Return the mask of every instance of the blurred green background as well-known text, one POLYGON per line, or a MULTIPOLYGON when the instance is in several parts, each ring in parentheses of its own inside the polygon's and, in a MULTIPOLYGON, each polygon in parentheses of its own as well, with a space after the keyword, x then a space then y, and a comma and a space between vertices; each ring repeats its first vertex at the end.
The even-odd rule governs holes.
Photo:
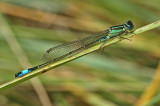
MULTIPOLYGON (((103 54, 101 50, 92 53, 62 65, 50 71, 38 76, 39 79, 46 91, 51 104, 55 106, 131 106, 137 104, 145 90, 150 84, 154 76, 157 69, 160 56, 160 35, 159 37, 160 30, 158 28, 133 37, 132 41, 124 40, 115 44, 105 47, 103 54)), ((108 27, 125 23, 128 20, 132 20, 135 26, 135 29, 156 21, 160 19, 160 0, 82 0, 13 0, 1 0, 0 5, 0 10, 4 16, 9 28, 15 36, 22 49, 32 65, 35 66, 44 62, 41 59, 44 52, 48 49, 59 44, 87 37, 88 36, 95 32, 106 30, 108 27)), ((29 80, 20 84, 1 92, 0 99, 0 106, 37 106, 44 105, 39 98, 43 97, 43 93, 39 95, 36 93, 39 88, 35 89, 29 80)), ((13 79, 14 79, 14 74, 22 70, 24 70, 18 61, 17 56, 13 52, 11 48, 8 44, 8 42, 2 34, 0 28, 0 85, 13 79)), ((155 90, 155 94, 149 101, 149 106, 156 106, 160 105, 160 97, 159 88, 155 90)))

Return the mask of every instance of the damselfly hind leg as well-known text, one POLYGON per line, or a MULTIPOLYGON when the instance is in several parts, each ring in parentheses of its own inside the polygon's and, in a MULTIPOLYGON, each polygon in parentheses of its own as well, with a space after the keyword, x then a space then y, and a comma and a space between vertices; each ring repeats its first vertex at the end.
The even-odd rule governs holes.
POLYGON ((103 55, 104 53, 104 47, 102 47, 98 49, 97 52, 103 55))
MULTIPOLYGON (((132 41, 132 39, 127 38, 120 36, 118 36, 122 39, 126 39, 130 41, 132 41)), ((125 31, 125 35, 127 35, 129 33, 135 34, 133 32, 129 32, 125 31)))
POLYGON ((100 48, 104 48, 103 47, 110 38, 110 36, 105 36, 105 39, 99 41, 103 42, 103 43, 100 47, 100 48))
POLYGON ((103 56, 104 52, 104 48, 103 46, 101 50, 103 51, 101 52, 103 56))
POLYGON ((133 40, 128 38, 122 37, 120 36, 121 39, 126 39, 130 41, 133 40))

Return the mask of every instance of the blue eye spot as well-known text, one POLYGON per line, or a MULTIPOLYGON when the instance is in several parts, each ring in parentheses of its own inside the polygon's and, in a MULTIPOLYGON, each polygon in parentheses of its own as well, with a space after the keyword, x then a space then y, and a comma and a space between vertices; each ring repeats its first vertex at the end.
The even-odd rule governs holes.
POLYGON ((133 21, 126 21, 128 29, 128 30, 132 30, 134 27, 133 23, 131 22, 133 21))

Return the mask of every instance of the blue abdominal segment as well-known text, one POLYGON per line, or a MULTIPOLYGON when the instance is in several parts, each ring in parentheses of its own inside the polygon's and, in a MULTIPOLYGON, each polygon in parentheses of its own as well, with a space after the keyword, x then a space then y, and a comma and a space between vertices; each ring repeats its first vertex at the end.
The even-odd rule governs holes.
POLYGON ((30 70, 26 69, 22 71, 16 74, 15 73, 15 78, 24 76, 26 74, 30 72, 28 71, 30 70))
POLYGON ((15 73, 15 78, 24 76, 25 75, 31 72, 36 69, 35 67, 33 68, 26 69, 16 74, 15 73))

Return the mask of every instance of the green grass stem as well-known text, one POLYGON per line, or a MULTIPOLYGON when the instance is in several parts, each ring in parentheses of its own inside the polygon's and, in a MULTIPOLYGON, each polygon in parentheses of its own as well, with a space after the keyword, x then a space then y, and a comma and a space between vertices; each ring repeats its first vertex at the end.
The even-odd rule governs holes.
MULTIPOLYGON (((82 52, 70 57, 56 62, 46 66, 42 68, 40 68, 22 77, 14 79, 14 80, 8 82, 1 85, 0 86, 0 91, 5 90, 7 88, 9 88, 22 82, 32 78, 46 71, 50 71, 49 70, 54 68, 65 63, 73 60, 87 54, 97 50, 101 47, 102 43, 100 44, 99 44, 86 50, 82 51, 82 52)), ((129 33, 126 35, 124 35, 125 38, 129 38, 141 33, 145 32, 152 29, 156 28, 160 26, 160 21, 156 21, 156 22, 150 24, 143 27, 139 28, 134 31, 132 32, 134 33, 129 33)), ((117 38, 111 39, 109 41, 108 40, 104 46, 103 44, 103 47, 106 46, 110 45, 119 41, 123 40, 124 39, 120 39, 118 36, 117 38)))

